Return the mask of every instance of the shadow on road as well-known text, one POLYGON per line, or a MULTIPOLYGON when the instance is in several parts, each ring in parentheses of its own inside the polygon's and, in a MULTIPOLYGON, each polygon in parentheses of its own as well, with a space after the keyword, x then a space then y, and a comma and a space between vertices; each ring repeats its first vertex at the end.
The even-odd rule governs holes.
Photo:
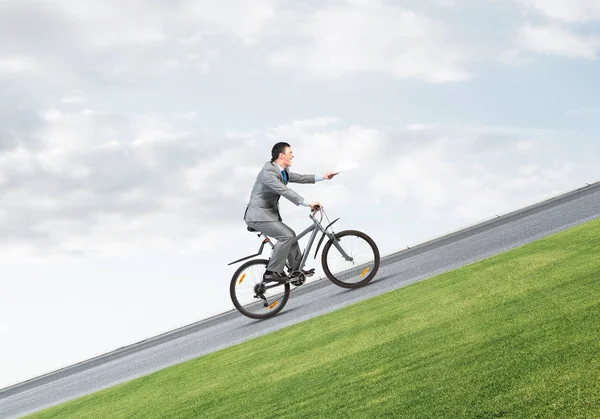
POLYGON ((360 290, 368 289, 370 287, 380 282, 385 281, 392 278, 393 275, 389 274, 390 275, 386 275, 379 278, 375 278, 370 282, 368 284, 358 288, 341 288, 340 286, 340 291, 332 295, 332 296, 336 296, 344 294, 350 292, 360 292, 360 290))
POLYGON ((285 318, 288 314, 298 310, 301 307, 290 307, 288 310, 288 307, 284 307, 284 309, 277 315, 271 318, 263 319, 252 319, 246 317, 240 313, 240 317, 245 317, 247 322, 234 329, 237 330, 244 329, 252 326, 256 324, 265 324, 271 321, 277 321, 277 319, 285 318))

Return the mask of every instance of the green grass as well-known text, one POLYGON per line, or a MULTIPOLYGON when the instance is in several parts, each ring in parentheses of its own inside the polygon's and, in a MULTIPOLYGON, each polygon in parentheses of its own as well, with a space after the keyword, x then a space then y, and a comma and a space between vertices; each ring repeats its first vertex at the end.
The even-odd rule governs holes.
POLYGON ((529 417, 555 418, 600 417, 600 223, 599 219, 503 254, 270 334, 35 414, 31 418, 169 418, 392 417, 462 418, 529 417))

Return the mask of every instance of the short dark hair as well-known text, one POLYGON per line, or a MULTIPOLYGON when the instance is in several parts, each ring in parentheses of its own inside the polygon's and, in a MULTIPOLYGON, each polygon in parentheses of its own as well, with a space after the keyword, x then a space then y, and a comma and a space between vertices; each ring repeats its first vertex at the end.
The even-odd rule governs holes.
POLYGON ((272 151, 271 153, 272 157, 271 161, 274 161, 278 159, 280 153, 285 153, 285 148, 287 147, 291 147, 289 143, 283 142, 278 142, 273 146, 272 151))

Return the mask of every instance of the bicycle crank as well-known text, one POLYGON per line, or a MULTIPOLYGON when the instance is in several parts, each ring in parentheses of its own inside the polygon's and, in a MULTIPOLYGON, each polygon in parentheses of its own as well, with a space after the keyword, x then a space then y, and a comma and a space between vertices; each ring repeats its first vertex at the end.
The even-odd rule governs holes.
POLYGON ((289 282, 295 286, 299 286, 303 285, 306 280, 306 277, 310 277, 315 273, 315 269, 314 268, 304 273, 305 272, 295 271, 289 276, 294 279, 289 282))

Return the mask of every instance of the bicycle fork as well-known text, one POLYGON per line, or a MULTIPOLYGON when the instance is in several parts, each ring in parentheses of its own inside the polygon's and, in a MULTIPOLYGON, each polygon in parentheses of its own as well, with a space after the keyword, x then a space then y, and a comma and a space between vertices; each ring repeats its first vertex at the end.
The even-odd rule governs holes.
POLYGON ((345 260, 350 262, 354 262, 354 259, 348 255, 345 251, 339 244, 339 239, 338 239, 332 234, 326 233, 327 235, 333 242, 332 244, 335 246, 344 258, 345 260))

